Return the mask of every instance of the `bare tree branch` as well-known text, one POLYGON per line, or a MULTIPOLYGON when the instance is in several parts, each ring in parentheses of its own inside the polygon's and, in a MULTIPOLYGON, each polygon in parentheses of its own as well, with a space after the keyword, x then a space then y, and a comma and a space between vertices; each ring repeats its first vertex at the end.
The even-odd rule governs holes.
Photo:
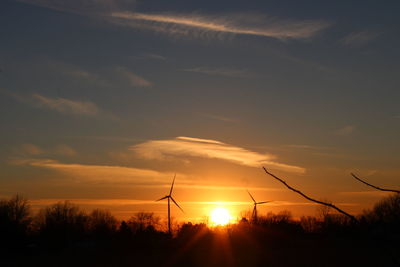
POLYGON ((322 205, 330 207, 336 210, 349 218, 354 222, 358 222, 358 221, 355 217, 351 215, 334 205, 333 204, 317 200, 309 197, 300 191, 292 187, 285 182, 285 181, 271 173, 267 171, 265 167, 263 167, 264 171, 269 175, 276 179, 282 183, 289 189, 299 194, 308 200, 322 205))
POLYGON ((351 173, 352 176, 357 180, 365 184, 366 185, 381 191, 391 192, 400 193, 400 190, 389 189, 381 188, 377 186, 375 186, 364 181, 355 175, 356 174, 351 173))

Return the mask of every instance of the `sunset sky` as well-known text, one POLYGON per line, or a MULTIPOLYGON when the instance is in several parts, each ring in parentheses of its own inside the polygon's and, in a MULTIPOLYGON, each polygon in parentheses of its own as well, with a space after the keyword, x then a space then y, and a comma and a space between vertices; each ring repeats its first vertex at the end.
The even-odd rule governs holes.
POLYGON ((110 209, 118 218, 128 218, 136 211, 151 211, 165 219, 167 203, 153 201, 166 195, 175 172, 176 186, 173 195, 186 213, 172 207, 172 215, 179 220, 203 220, 215 206, 224 205, 235 217, 253 208, 246 189, 259 201, 274 200, 258 209, 260 214, 290 210, 296 216, 316 214, 316 206, 285 188, 262 171, 262 165, 295 187, 316 198, 331 201, 350 213, 356 214, 370 207, 384 195, 360 184, 349 175, 352 171, 377 186, 400 188, 400 51, 400 1, 311 1, 153 0, 1 0, 0 9, 0 199, 19 193, 30 199, 34 209, 67 199, 88 209, 96 207, 110 209))

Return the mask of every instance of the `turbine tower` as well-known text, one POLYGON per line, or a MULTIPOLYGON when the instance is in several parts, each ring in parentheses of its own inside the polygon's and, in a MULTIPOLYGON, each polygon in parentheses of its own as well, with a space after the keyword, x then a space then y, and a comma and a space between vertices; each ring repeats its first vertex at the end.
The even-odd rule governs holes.
POLYGON ((177 203, 172 196, 172 193, 176 176, 176 174, 175 174, 173 179, 171 187, 168 195, 167 195, 155 201, 160 201, 166 199, 168 200, 168 233, 171 234, 171 228, 170 211, 170 201, 172 200, 173 203, 183 212, 184 212, 183 210, 177 203))
POLYGON ((249 195, 253 201, 254 207, 253 206, 252 218, 252 222, 255 223, 257 222, 257 205, 262 204, 268 203, 272 201, 267 201, 257 202, 248 190, 247 191, 249 195))

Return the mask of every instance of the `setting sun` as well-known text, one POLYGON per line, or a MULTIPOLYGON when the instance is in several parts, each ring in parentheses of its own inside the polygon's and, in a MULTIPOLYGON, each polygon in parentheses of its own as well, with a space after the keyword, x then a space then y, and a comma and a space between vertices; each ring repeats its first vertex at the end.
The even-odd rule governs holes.
POLYGON ((225 225, 229 223, 231 219, 231 216, 226 208, 222 207, 218 207, 214 209, 211 214, 211 221, 213 225, 225 225))

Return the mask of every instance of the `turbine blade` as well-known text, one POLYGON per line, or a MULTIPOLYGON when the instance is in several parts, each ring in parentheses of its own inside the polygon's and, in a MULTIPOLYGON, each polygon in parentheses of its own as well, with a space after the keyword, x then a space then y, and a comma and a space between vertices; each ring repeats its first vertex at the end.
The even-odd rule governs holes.
POLYGON ((183 209, 181 208, 173 198, 174 197, 170 197, 171 199, 178 208, 184 213, 183 209))
POLYGON ((169 195, 171 195, 173 190, 175 180, 176 176, 176 175, 175 173, 173 180, 170 191, 169 195))
POLYGON ((249 195, 255 204, 257 202, 255 200, 249 191, 247 189, 247 191, 249 195))
POLYGON ((268 203, 273 201, 265 201, 256 203, 257 204, 263 204, 268 203))
POLYGON ((166 196, 157 200, 155 201, 160 201, 165 199, 169 197, 170 196, 166 196))

